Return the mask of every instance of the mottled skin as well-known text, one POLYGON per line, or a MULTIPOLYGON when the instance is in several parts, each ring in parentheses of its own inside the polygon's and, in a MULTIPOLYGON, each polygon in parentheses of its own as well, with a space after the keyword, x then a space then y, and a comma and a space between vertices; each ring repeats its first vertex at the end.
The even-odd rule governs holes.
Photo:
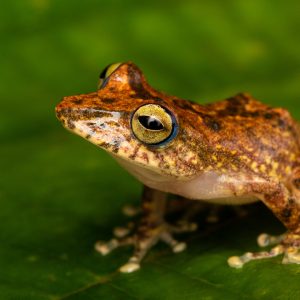
POLYGON ((190 199, 227 204, 242 204, 260 200, 264 202, 282 222, 288 230, 287 234, 278 238, 264 235, 259 238, 259 245, 279 244, 268 252, 248 253, 240 258, 234 257, 228 261, 231 266, 239 267, 249 260, 273 256, 285 252, 284 263, 300 262, 298 251, 300 244, 300 128, 287 111, 281 108, 272 108, 256 100, 247 94, 241 94, 215 103, 202 105, 167 95, 152 88, 146 81, 141 71, 133 63, 129 62, 120 65, 106 80, 97 92, 66 97, 56 106, 57 117, 62 121, 65 127, 107 151, 122 165, 145 185, 142 201, 143 215, 137 232, 133 235, 112 240, 106 244, 98 244, 97 249, 104 254, 121 244, 135 244, 135 253, 121 271, 128 272, 138 269, 140 261, 152 245, 160 239, 171 245, 175 252, 183 250, 184 244, 173 239, 171 233, 192 229, 185 224, 184 228, 172 227, 164 222, 166 194, 173 193, 190 199), (131 122, 132 115, 140 106, 151 103, 159 105, 169 110, 174 116, 178 125, 177 135, 169 141, 161 145, 147 145, 136 138, 132 131, 131 122))

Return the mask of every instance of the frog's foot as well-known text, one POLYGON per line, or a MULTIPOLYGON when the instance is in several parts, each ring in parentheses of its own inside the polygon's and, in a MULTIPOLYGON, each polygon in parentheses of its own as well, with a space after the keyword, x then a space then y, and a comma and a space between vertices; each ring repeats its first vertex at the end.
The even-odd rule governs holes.
POLYGON ((285 254, 282 261, 283 264, 288 264, 293 263, 300 264, 300 234, 294 234, 290 233, 277 236, 273 236, 266 234, 262 234, 258 237, 257 241, 259 246, 264 247, 272 245, 277 245, 268 251, 256 252, 257 253, 248 252, 240 256, 233 256, 228 259, 228 263, 231 267, 238 268, 242 268, 244 264, 250 261, 259 259, 270 258, 275 257, 281 254, 285 254))
POLYGON ((120 268, 120 272, 127 273, 134 272, 140 268, 140 262, 151 248, 160 240, 164 242, 169 245, 174 253, 178 253, 186 249, 186 245, 184 242, 180 242, 173 238, 173 233, 190 232, 198 229, 194 223, 183 223, 175 225, 170 225, 166 223, 161 224, 153 228, 141 226, 138 230, 136 234, 126 236, 118 238, 114 238, 107 242, 98 241, 95 245, 95 249, 103 255, 106 255, 115 249, 122 246, 133 245, 135 248, 134 253, 127 263, 120 268))
POLYGON ((282 245, 278 245, 269 251, 255 252, 257 253, 248 252, 244 254, 241 256, 233 256, 229 258, 227 262, 228 262, 229 266, 235 268, 242 268, 244 264, 250 261, 260 259, 276 257, 284 252, 284 248, 282 245))

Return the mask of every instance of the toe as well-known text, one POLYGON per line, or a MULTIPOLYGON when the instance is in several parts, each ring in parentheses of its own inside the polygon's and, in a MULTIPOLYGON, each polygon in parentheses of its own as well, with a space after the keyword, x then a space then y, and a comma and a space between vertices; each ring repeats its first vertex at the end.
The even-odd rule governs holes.
POLYGON ((120 267, 119 271, 122 273, 131 273, 137 271, 139 268, 140 270, 140 264, 135 262, 129 262, 127 263, 121 267, 120 267))
POLYGON ((95 250, 100 253, 104 256, 108 254, 114 249, 118 246, 118 241, 115 239, 110 240, 112 241, 107 242, 99 241, 95 243, 95 250))
POLYGON ((178 253, 183 251, 185 250, 187 246, 186 243, 182 242, 177 243, 176 245, 174 245, 172 249, 174 253, 178 253))

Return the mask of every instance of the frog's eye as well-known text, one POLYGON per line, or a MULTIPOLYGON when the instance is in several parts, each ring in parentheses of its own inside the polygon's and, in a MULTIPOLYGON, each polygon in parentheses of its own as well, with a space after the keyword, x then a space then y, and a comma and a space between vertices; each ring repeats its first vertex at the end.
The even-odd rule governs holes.
POLYGON ((98 88, 99 89, 103 88, 106 84, 108 77, 123 63, 114 63, 116 64, 112 64, 108 65, 100 74, 99 77, 98 86, 97 84, 98 88))
POLYGON ((171 112, 165 108, 155 104, 147 104, 138 108, 134 113, 131 119, 131 124, 132 130, 136 138, 142 142, 149 145, 160 145, 164 143, 169 141, 176 136, 177 130, 177 124, 175 118, 171 112))

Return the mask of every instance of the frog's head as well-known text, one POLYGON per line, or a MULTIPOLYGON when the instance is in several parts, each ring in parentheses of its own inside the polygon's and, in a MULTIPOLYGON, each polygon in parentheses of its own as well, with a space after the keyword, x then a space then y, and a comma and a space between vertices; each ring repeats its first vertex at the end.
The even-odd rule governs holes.
POLYGON ((190 118, 186 121, 187 116, 182 105, 182 100, 164 94, 155 90, 148 84, 139 68, 132 63, 126 63, 109 65, 100 75, 100 82, 98 91, 93 93, 65 97, 56 107, 56 115, 64 125, 68 129, 102 148, 110 153, 122 164, 136 174, 148 169, 152 175, 163 174, 178 177, 189 177, 193 175, 198 161, 198 157, 194 150, 195 142, 195 130, 189 133, 193 126, 187 125, 195 122, 190 118), (181 107, 177 106, 180 101, 181 107))

